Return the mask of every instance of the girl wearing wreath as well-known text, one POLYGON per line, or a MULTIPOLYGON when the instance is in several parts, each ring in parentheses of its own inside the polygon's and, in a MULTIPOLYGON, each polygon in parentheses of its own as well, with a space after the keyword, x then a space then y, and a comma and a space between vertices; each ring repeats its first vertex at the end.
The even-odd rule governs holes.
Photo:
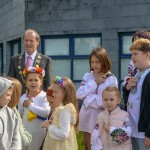
POLYGON ((78 150, 77 140, 76 137, 76 133, 78 126, 78 108, 76 96, 75 88, 73 83, 69 78, 56 76, 54 80, 53 81, 51 88, 48 89, 47 94, 50 105, 54 110, 52 114, 52 119, 45 121, 42 123, 42 127, 48 129, 44 144, 43 149, 44 150, 78 150), (51 95, 51 90, 53 91, 51 95))
POLYGON ((21 96, 20 101, 18 108, 18 109, 20 113, 25 127, 32 136, 32 141, 30 145, 28 150, 38 150, 40 147, 45 136, 46 132, 47 131, 43 128, 41 128, 41 123, 45 120, 47 120, 47 118, 50 112, 50 109, 49 104, 46 97, 46 93, 40 89, 43 83, 43 78, 45 74, 45 73, 44 69, 37 67, 29 67, 23 71, 23 73, 25 76, 26 85, 27 89, 26 93, 21 96))

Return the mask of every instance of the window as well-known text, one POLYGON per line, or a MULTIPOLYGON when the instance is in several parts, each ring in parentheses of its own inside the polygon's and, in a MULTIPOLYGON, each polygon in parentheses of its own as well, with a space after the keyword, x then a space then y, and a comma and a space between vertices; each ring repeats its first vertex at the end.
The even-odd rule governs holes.
POLYGON ((89 34, 87 35, 76 35, 56 36, 45 36, 41 37, 42 51, 43 49, 42 53, 52 58, 52 71, 53 75, 51 76, 55 77, 57 75, 62 76, 66 76, 70 78, 74 83, 77 89, 82 78, 85 73, 85 72, 89 71, 89 55, 92 49, 96 47, 100 47, 101 45, 101 34, 89 34))
POLYGON ((3 44, 0 44, 0 74, 4 73, 3 72, 3 44))
POLYGON ((131 47, 132 41, 132 37, 134 33, 135 32, 132 32, 128 33, 119 33, 119 45, 120 53, 119 57, 120 63, 119 67, 120 65, 119 74, 120 72, 119 77, 120 87, 121 89, 121 83, 123 82, 124 78, 126 75, 128 70, 128 66, 131 60, 131 53, 129 49, 130 45, 131 47))
POLYGON ((15 39, 17 40, 10 41, 7 43, 8 49, 7 54, 7 58, 6 59, 8 63, 7 64, 7 70, 8 68, 11 57, 16 55, 20 53, 21 53, 21 39, 15 39))
POLYGON ((18 40, 14 40, 9 42, 10 48, 11 54, 10 52, 11 56, 12 56, 16 55, 20 53, 21 53, 21 39, 16 39, 18 40))

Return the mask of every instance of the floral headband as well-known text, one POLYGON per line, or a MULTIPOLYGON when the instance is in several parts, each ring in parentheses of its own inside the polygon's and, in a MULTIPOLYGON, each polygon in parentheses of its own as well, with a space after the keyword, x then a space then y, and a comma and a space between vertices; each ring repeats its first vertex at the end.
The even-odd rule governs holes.
POLYGON ((56 76, 54 80, 54 83, 57 83, 59 86, 64 87, 65 85, 63 80, 60 76, 56 76))
POLYGON ((25 76, 30 73, 38 73, 42 75, 43 78, 45 75, 45 70, 39 67, 29 67, 25 69, 24 69, 23 73, 25 76))

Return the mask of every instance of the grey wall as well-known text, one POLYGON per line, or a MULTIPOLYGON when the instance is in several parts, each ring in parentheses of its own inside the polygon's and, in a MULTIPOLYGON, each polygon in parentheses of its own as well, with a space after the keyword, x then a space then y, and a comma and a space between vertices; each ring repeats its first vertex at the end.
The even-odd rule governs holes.
POLYGON ((24 15, 25 9, 25 5, 24 0, 0 0, 0 35, 0 44, 3 43, 4 53, 3 52, 4 64, 4 72, 8 72, 7 71, 9 65, 10 55, 10 48, 8 42, 10 41, 21 37, 25 29, 25 13, 24 15))
POLYGON ((0 3, 0 17, 1 15, 0 24, 0 42, 4 40, 14 38, 21 34, 24 30, 25 29, 25 25, 24 8, 24 0, 1 0, 0 3))
POLYGON ((0 5, 0 15, 3 19, 0 19, 0 41, 4 41, 15 38, 23 33, 25 29, 32 28, 38 31, 42 35, 54 35, 73 34, 96 33, 102 33, 102 45, 106 48, 110 55, 112 59, 113 63, 113 71, 117 76, 119 71, 118 67, 119 63, 118 55, 119 55, 118 32, 136 31, 142 29, 150 29, 150 1, 148 0, 24 0, 1 0, 0 5))
POLYGON ((39 31, 41 35, 77 34, 90 33, 102 33, 102 45, 106 48, 110 55, 112 59, 113 63, 113 72, 118 76, 118 57, 119 53, 118 34, 119 32, 136 31, 142 29, 150 29, 150 1, 148 0, 42 0, 27 0, 26 3, 26 28, 30 28, 30 27, 34 28, 39 31))

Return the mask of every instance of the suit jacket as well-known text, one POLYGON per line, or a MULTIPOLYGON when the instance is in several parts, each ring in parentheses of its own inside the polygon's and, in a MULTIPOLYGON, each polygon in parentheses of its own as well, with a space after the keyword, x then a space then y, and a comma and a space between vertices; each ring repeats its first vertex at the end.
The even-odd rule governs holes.
MULTIPOLYGON (((18 54, 18 55, 12 57, 10 63, 8 74, 8 76, 10 76, 17 79, 21 82, 22 86, 22 93, 25 93, 26 87, 25 83, 24 83, 20 73, 19 72, 24 70, 25 68, 25 52, 22 54, 18 54), (22 55, 22 58, 20 63, 21 69, 21 70, 18 68, 20 59, 18 58, 22 55)), ((45 76, 43 82, 43 88, 45 92, 50 85, 51 81, 51 60, 48 56, 44 55, 41 54, 37 52, 35 58, 33 65, 34 66, 36 66, 37 61, 39 61, 39 67, 43 68, 45 71, 45 76), (40 55, 40 60, 39 58, 40 55)))

